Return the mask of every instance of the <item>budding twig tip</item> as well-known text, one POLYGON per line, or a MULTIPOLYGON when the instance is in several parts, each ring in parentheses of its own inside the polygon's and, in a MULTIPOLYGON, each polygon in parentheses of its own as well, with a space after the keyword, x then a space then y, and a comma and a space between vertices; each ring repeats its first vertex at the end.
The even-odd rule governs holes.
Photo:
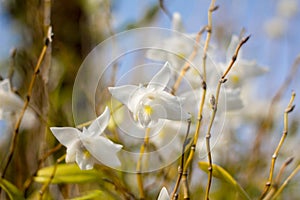
POLYGON ((17 49, 14 47, 13 47, 10 52, 10 56, 13 58, 14 58, 17 52, 17 49))
POLYGON ((292 161, 293 163, 294 157, 291 157, 287 159, 285 163, 286 166, 290 164, 292 161))
POLYGON ((220 5, 217 5, 215 6, 211 9, 208 11, 213 12, 217 10, 218 10, 219 6, 220 5))
POLYGON ((250 33, 246 38, 246 40, 250 39, 251 35, 250 33))
POLYGON ((289 108, 287 112, 289 113, 293 111, 295 107, 295 104, 291 106, 290 109, 289 108))

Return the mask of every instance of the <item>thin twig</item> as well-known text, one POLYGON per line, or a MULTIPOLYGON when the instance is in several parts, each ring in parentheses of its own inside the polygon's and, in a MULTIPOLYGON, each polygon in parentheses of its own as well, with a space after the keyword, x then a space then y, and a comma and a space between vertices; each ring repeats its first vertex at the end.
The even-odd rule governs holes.
POLYGON ((292 157, 290 158, 289 158, 285 161, 281 167, 279 172, 277 176, 276 177, 274 184, 272 184, 272 188, 269 193, 268 192, 266 196, 265 196, 264 200, 268 200, 271 199, 274 194, 278 189, 281 178, 282 175, 287 166, 292 162, 294 158, 292 157))
POLYGON ((288 87, 297 74, 297 71, 300 65, 300 55, 298 55, 290 69, 288 76, 287 76, 282 84, 273 98, 271 104, 273 105, 280 100, 284 92, 285 91, 286 91, 288 87))
POLYGON ((10 56, 11 57, 9 69, 8 74, 8 78, 10 82, 10 85, 12 85, 12 79, 14 74, 15 68, 15 58, 17 53, 17 49, 15 48, 14 47, 11 51, 10 56))
POLYGON ((198 33, 196 39, 196 44, 194 46, 193 52, 191 54, 188 59, 189 60, 186 60, 181 70, 179 75, 176 80, 176 81, 173 86, 171 92, 174 95, 178 89, 183 78, 186 73, 190 68, 190 64, 189 62, 194 60, 195 56, 196 56, 199 49, 199 45, 201 37, 203 33, 207 28, 205 25, 198 33))
POLYGON ((146 128, 145 134, 144 141, 140 148, 139 158, 138 160, 136 169, 137 173, 137 181, 139 190, 140 200, 145 199, 145 195, 143 182, 142 171, 142 166, 143 156, 145 152, 147 149, 148 143, 149 145, 149 140, 150 128, 146 128))
POLYGON ((272 157, 270 169, 269 176, 267 183, 266 182, 265 187, 261 196, 260 199, 263 199, 268 192, 272 184, 274 169, 276 160, 278 156, 278 154, 283 144, 288 133, 288 114, 294 110, 295 105, 293 105, 294 100, 296 95, 293 91, 288 105, 284 113, 284 128, 282 136, 279 142, 277 147, 274 152, 272 157))
POLYGON ((27 93, 25 101, 22 109, 18 119, 15 125, 14 131, 12 136, 12 140, 9 151, 7 160, 5 163, 4 168, 2 173, 1 178, 4 178, 9 165, 11 161, 17 144, 17 140, 19 132, 19 130, 23 117, 28 106, 30 101, 33 89, 34 84, 37 76, 39 73, 40 68, 48 47, 49 45, 52 41, 52 32, 51 27, 49 27, 47 36, 43 47, 33 73, 30 83, 27 93))
POLYGON ((227 68, 221 77, 218 83, 217 89, 215 95, 216 96, 212 96, 210 101, 213 109, 212 113, 208 127, 206 135, 206 145, 208 157, 209 166, 208 169, 208 179, 205 196, 205 199, 209 199, 209 194, 211 186, 212 178, 213 167, 212 166, 212 158, 210 145, 211 131, 212 127, 217 111, 218 104, 221 85, 227 81, 226 77, 229 72, 232 68, 232 67, 236 60, 240 49, 248 40, 251 36, 246 36, 248 37, 243 38, 237 47, 231 61, 228 66, 227 68))
POLYGON ((276 177, 275 181, 274 186, 276 185, 276 187, 278 187, 282 176, 284 171, 289 164, 291 164, 294 159, 294 157, 291 157, 287 159, 281 167, 277 176, 276 177))
POLYGON ((125 188, 117 183, 116 183, 113 181, 109 179, 105 178, 101 179, 105 182, 109 183, 109 184, 113 185, 117 193, 119 191, 123 196, 124 199, 136 199, 135 196, 127 191, 127 188, 125 188))
MULTIPOLYGON (((300 65, 300 55, 298 55, 290 69, 289 72, 288 76, 286 77, 284 81, 281 85, 272 99, 267 115, 267 116, 263 122, 260 126, 257 132, 251 155, 257 155, 259 150, 260 150, 261 142, 263 141, 262 138, 267 131, 269 129, 274 117, 274 108, 279 100, 281 99, 288 86, 289 86, 294 79, 297 74, 297 71, 300 65)), ((256 156, 252 156, 249 163, 255 163, 257 157, 256 156)), ((248 174, 252 174, 250 171, 248 174)))
POLYGON ((196 129, 193 139, 192 144, 190 148, 190 151, 187 159, 184 165, 182 175, 185 178, 183 179, 187 179, 187 177, 185 177, 189 174, 187 172, 191 162, 192 162, 196 147, 200 131, 200 128, 202 124, 202 116, 204 105, 206 94, 206 84, 204 81, 202 85, 203 91, 201 99, 199 106, 198 118, 197 122, 196 129))
MULTIPOLYGON (((207 86, 206 81, 206 62, 208 47, 210 42, 212 29, 212 12, 218 9, 216 8, 219 8, 215 6, 215 0, 212 0, 208 11, 208 24, 205 28, 207 32, 205 43, 203 51, 203 58, 202 56, 203 61, 202 65, 203 69, 202 82, 202 88, 203 90, 201 98, 199 105, 199 109, 197 117, 197 123, 195 132, 189 154, 187 159, 183 168, 182 177, 183 180, 187 180, 188 172, 187 172, 191 162, 192 162, 194 155, 199 136, 200 130, 202 123, 202 117, 204 105, 206 97, 207 86)), ((188 191, 188 185, 186 181, 184 185, 185 189, 184 193, 185 198, 189 198, 188 191)), ((195 56, 197 52, 197 48, 195 45, 193 53, 191 54, 190 58, 194 59, 195 56)), ((183 67, 183 71, 180 73, 184 75, 189 68, 189 65, 187 65, 183 67)), ((200 41, 200 37, 203 31, 205 30, 200 30, 198 34, 197 41, 198 42, 200 41)), ((176 87, 174 86, 175 89, 172 91, 176 91, 176 87)))
POLYGON ((211 9, 215 7, 215 0, 212 0, 209 8, 208 15, 208 25, 206 26, 207 34, 204 47, 203 54, 203 73, 202 88, 203 90, 200 103, 199 106, 199 112, 198 112, 196 129, 191 148, 188 159, 187 160, 184 167, 184 172, 186 172, 193 158, 200 131, 203 110, 205 101, 207 88, 206 79, 206 64, 207 52, 211 36, 212 24, 212 12, 215 10, 211 9))
POLYGON ((188 142, 188 137, 190 130, 191 121, 189 118, 188 123, 188 125, 187 130, 184 141, 182 148, 181 159, 180 166, 178 168, 178 175, 174 189, 171 195, 171 199, 175 199, 176 195, 177 197, 177 193, 178 187, 179 187, 183 172, 184 164, 184 158, 185 160, 184 156, 186 148, 187 144, 188 146, 189 140, 188 142))
MULTIPOLYGON (((108 28, 109 34, 111 36, 115 35, 115 33, 112 26, 112 17, 111 6, 111 2, 109 1, 104 1, 105 11, 106 16, 105 17, 106 24, 108 28)), ((110 80, 111 80, 110 85, 115 85, 116 77, 118 69, 118 62, 114 62, 112 66, 112 72, 110 80)), ((118 49, 117 44, 115 37, 112 37, 112 53, 115 54, 114 49, 118 49)))
POLYGON ((201 99, 199 106, 199 110, 197 118, 198 118, 197 123, 196 129, 194 137, 192 146, 191 147, 191 151, 188 158, 184 168, 184 171, 186 171, 191 161, 192 161, 199 135, 200 131, 203 110, 206 97, 207 86, 206 79, 206 65, 207 53, 211 37, 212 29, 212 12, 216 10, 217 8, 215 5, 215 0, 212 0, 208 11, 208 24, 206 27, 207 33, 203 51, 202 63, 203 65, 203 75, 202 79, 203 79, 202 83, 202 87, 203 91, 201 99))
POLYGON ((229 65, 225 71, 222 76, 222 79, 226 79, 225 78, 233 66, 233 64, 234 64, 236 60, 241 47, 249 40, 250 36, 250 35, 246 37, 241 40, 241 41, 235 50, 234 55, 233 55, 230 63, 229 64, 229 65))
POLYGON ((159 5, 163 12, 168 16, 170 20, 172 19, 172 15, 171 14, 165 6, 164 1, 165 0, 159 0, 159 5))
POLYGON ((34 179, 34 176, 36 176, 38 171, 42 166, 42 165, 48 157, 52 155, 54 153, 61 149, 62 145, 60 144, 58 144, 58 145, 51 149, 42 156, 43 157, 39 159, 38 166, 36 170, 35 171, 31 177, 30 175, 30 178, 26 180, 23 187, 24 189, 24 195, 27 196, 27 194, 28 190, 34 179))
POLYGON ((117 174, 108 167, 103 165, 97 165, 97 171, 100 171, 106 174, 109 179, 107 178, 103 178, 102 180, 111 184, 114 185, 115 189, 118 193, 119 190, 123 195, 125 200, 126 199, 138 199, 129 191, 129 187, 124 186, 124 184, 120 178, 120 177, 116 175, 117 174))
MULTIPOLYGON (((81 128, 88 126, 94 121, 96 120, 95 119, 85 122, 82 123, 76 126, 76 128, 80 129, 81 128)), ((112 110, 110 111, 110 115, 113 115, 114 111, 115 112, 124 106, 124 104, 121 104, 114 109, 116 110, 112 110)))
POLYGON ((206 83, 206 65, 207 55, 209 44, 211 39, 212 31, 212 13, 218 9, 218 6, 215 6, 215 0, 212 0, 208 11, 208 24, 206 28, 207 32, 206 40, 205 43, 203 53, 202 63, 203 67, 203 78, 206 83))
POLYGON ((55 175, 57 169, 57 165, 65 159, 66 155, 66 154, 64 155, 57 159, 57 160, 54 166, 53 171, 50 177, 49 176, 49 180, 44 184, 39 192, 39 200, 42 200, 43 198, 43 196, 46 190, 52 181, 55 175))
POLYGON ((281 186, 274 195, 272 199, 276 199, 281 193, 282 191, 293 177, 297 174, 300 169, 300 163, 287 178, 281 186))
POLYGON ((189 189, 189 185, 187 175, 186 173, 188 172, 184 172, 182 177, 183 187, 183 199, 185 200, 189 200, 190 198, 189 189))

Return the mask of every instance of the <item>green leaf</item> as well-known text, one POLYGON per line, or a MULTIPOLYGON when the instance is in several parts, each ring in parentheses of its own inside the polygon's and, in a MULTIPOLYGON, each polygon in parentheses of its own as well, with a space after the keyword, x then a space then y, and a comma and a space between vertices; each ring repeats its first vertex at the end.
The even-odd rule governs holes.
MULTIPOLYGON (((101 173, 94 169, 90 170, 82 170, 75 164, 59 164, 57 167, 56 172, 51 182, 51 183, 55 184, 64 183, 78 183, 97 182, 101 180, 102 178, 101 173)), ((33 179, 37 182, 44 183, 49 181, 49 179, 53 173, 54 167, 55 166, 49 166, 51 167, 46 167, 39 170, 36 177, 33 179)))
MULTIPOLYGON (((215 164, 212 165, 213 169, 212 174, 213 176, 222 180, 226 182, 239 193, 240 196, 244 199, 250 200, 250 198, 248 194, 246 192, 231 175, 224 169, 222 167, 215 164)), ((208 171, 209 163, 205 162, 199 162, 198 164, 200 169, 207 173, 208 173, 208 171)))
POLYGON ((113 200, 113 198, 109 196, 109 195, 104 192, 100 190, 93 190, 85 193, 87 194, 80 197, 73 198, 72 200, 84 200, 99 199, 113 200))
POLYGON ((10 182, 4 179, 0 179, 0 186, 8 195, 10 199, 15 200, 25 200, 25 198, 23 196, 22 192, 14 185, 10 182))

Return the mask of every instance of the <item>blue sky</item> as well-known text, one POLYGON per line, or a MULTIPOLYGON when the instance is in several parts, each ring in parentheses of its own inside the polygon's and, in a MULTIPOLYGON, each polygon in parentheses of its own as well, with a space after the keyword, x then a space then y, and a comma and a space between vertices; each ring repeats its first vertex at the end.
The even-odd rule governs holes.
POLYGON ((8 17, 7 13, 5 13, 5 9, 4 11, 1 3, 0 6, 0 45, 0 60, 8 57, 9 55, 10 49, 17 45, 18 41, 18 37, 17 33, 13 30, 12 22, 11 21, 8 17))
MULTIPOLYGON (((280 0, 243 0, 217 0, 216 4, 220 6, 218 10, 213 15, 213 23, 216 25, 225 24, 226 33, 238 34, 242 28, 245 28, 247 34, 251 34, 251 39, 247 44, 243 50, 246 58, 258 60, 261 64, 270 68, 270 72, 267 76, 276 78, 278 82, 275 87, 284 79, 284 76, 296 57, 300 52, 300 41, 299 37, 300 33, 300 16, 299 12, 292 18, 287 21, 287 28, 283 36, 278 39, 272 39, 268 38, 264 30, 264 25, 266 21, 271 19, 277 15, 277 4, 280 0)), ((165 0, 165 5, 171 13, 178 12, 182 15, 183 22, 187 32, 196 32, 207 23, 207 11, 210 1, 208 0, 191 0, 187 1, 173 0, 165 0)), ((153 5, 158 3, 158 0, 149 0, 145 1, 135 0, 119 0, 113 2, 113 8, 114 26, 118 33, 124 24, 137 21, 140 17, 144 15, 146 9, 153 5)), ((0 5, 0 60, 7 58, 11 49, 19 44, 18 35, 14 29, 14 24, 7 16, 0 5)), ((160 11, 158 16, 151 26, 170 28, 171 23, 168 17, 160 11)), ((299 6, 300 0, 296 0, 299 6)))
MULTIPOLYGON (((258 59, 271 64, 277 64, 272 62, 272 56, 268 59, 265 52, 280 46, 282 52, 280 53, 287 65, 291 63, 294 58, 300 50, 300 40, 298 39, 300 23, 300 17, 299 13, 289 21, 287 32, 280 40, 270 40, 267 38, 263 28, 264 23, 269 19, 276 15, 276 1, 272 0, 247 0, 242 1, 238 0, 222 0, 215 3, 220 6, 218 11, 214 13, 214 23, 217 24, 224 22, 229 24, 227 31, 238 34, 241 29, 245 28, 252 36, 251 42, 247 46, 248 52, 258 59)), ((165 0, 165 4, 171 13, 176 12, 181 13, 185 27, 187 32, 196 32, 201 27, 205 25, 207 21, 207 10, 210 0, 192 0, 186 1, 172 0, 165 0)), ((135 0, 126 1, 124 0, 114 1, 113 13, 115 20, 115 27, 119 27, 123 24, 136 21, 142 16, 147 8, 152 5, 157 4, 158 0, 149 0, 145 1, 135 0)), ((0 59, 7 57, 11 48, 18 44, 18 36, 13 27, 12 23, 1 6, 0 7, 0 42, 1 46, 0 51, 0 59)), ((158 19, 151 25, 156 26, 170 28, 170 21, 167 16, 160 12, 158 19)), ((275 51, 271 53, 276 57, 278 53, 275 51)))
MULTIPOLYGON (((225 24, 226 32, 233 34, 239 34, 242 28, 246 28, 246 34, 251 34, 251 38, 245 47, 243 48, 244 56, 249 59, 254 59, 264 66, 266 66, 271 70, 264 78, 260 78, 262 82, 272 80, 276 77, 276 82, 266 85, 264 92, 271 91, 271 95, 273 90, 279 86, 285 77, 296 56, 300 54, 300 18, 299 9, 296 15, 289 19, 285 20, 287 26, 282 36, 276 39, 272 39, 267 35, 264 27, 267 22, 279 15, 277 7, 279 0, 243 0, 222 0, 215 3, 221 7, 213 14, 213 24, 225 24)), ((210 0, 192 0, 186 1, 172 0, 165 0, 165 4, 171 13, 178 12, 182 15, 183 22, 187 32, 196 32, 207 23, 207 9, 210 3, 210 0)), ((115 1, 117 5, 113 11, 116 23, 115 28, 129 21, 135 21, 143 15, 145 9, 151 5, 156 4, 158 0, 152 0, 144 1, 134 0, 128 1, 123 0, 119 1, 115 1)), ((161 27, 170 28, 171 23, 167 16, 160 12, 158 19, 151 25, 161 27)), ((296 0, 299 6, 300 1, 296 0)))

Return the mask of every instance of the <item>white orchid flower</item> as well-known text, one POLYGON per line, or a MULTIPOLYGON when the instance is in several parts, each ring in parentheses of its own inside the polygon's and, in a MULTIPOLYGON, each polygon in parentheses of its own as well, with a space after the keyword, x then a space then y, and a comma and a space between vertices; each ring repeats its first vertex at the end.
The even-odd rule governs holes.
POLYGON ((150 127, 156 125, 159 119, 180 120, 184 120, 189 118, 189 114, 182 110, 181 106, 182 104, 182 99, 172 95, 164 90, 169 82, 171 75, 171 70, 169 66, 168 62, 166 62, 162 69, 155 75, 146 87, 141 85, 137 86, 133 85, 127 85, 116 87, 110 87, 108 88, 112 96, 127 106, 129 110, 133 113, 134 120, 139 122, 142 127, 150 127))
POLYGON ((243 108, 244 107, 244 103, 242 97, 241 98, 241 93, 240 88, 233 88, 235 89, 230 88, 226 88, 224 92, 224 99, 221 98, 220 100, 223 101, 225 101, 226 108, 226 112, 229 112, 239 110, 243 108))
POLYGON ((268 19, 264 24, 264 30, 267 35, 270 39, 278 39, 284 36, 285 32, 286 34, 288 30, 287 31, 288 25, 288 21, 281 17, 275 16, 275 17, 268 19))
POLYGON ((81 169, 84 170, 92 169, 95 162, 100 161, 100 162, 109 166, 114 167, 120 166, 120 162, 117 156, 117 152, 122 148, 122 145, 116 144, 111 141, 107 138, 101 135, 107 126, 109 122, 110 116, 110 112, 107 106, 105 110, 88 128, 84 127, 82 132, 75 128, 71 127, 54 127, 50 128, 52 132, 59 142, 64 145, 67 149, 66 162, 68 163, 77 161, 76 162, 81 169))
MULTIPOLYGON (((250 78, 261 75, 267 72, 269 70, 266 68, 261 66, 254 60, 247 60, 243 59, 242 50, 240 50, 236 61, 233 67, 228 75, 228 81, 225 85, 230 85, 231 87, 236 88, 242 85, 243 82, 250 78)), ((234 54, 235 50, 238 45, 240 41, 238 37, 239 36, 233 35, 230 43, 227 50, 226 55, 226 63, 221 63, 221 67, 225 70, 227 67, 229 62, 231 62, 232 57, 234 54)))
POLYGON ((23 106, 24 102, 23 101, 19 96, 12 92, 9 80, 8 79, 4 79, 4 80, 0 82, 0 100, 1 98, 0 105, 0 109, 7 112, 16 112, 21 110, 23 106))
MULTIPOLYGON (((160 43, 160 50, 152 49, 148 50, 146 54, 146 57, 152 60, 159 61, 168 61, 175 70, 176 71, 180 71, 180 70, 184 63, 184 58, 188 58, 189 54, 191 54, 193 50, 193 46, 192 44, 187 42, 187 38, 183 38, 181 34, 181 36, 176 33, 179 32, 183 32, 183 24, 181 19, 181 15, 179 13, 175 12, 172 17, 172 30, 177 31, 168 38, 160 43)), ((190 39, 195 39, 196 35, 194 34, 189 34, 185 36, 192 38, 190 39)))
POLYGON ((176 12, 174 12, 172 18, 172 29, 177 31, 182 32, 184 31, 184 29, 180 13, 176 12))
MULTIPOLYGON (((198 33, 188 33, 184 32, 183 24, 181 20, 181 16, 179 13, 175 12, 172 19, 172 30, 174 30, 173 34, 171 33, 169 37, 162 41, 156 44, 156 49, 151 49, 147 50, 146 55, 147 58, 152 60, 159 61, 168 61, 172 67, 172 72, 175 77, 179 75, 185 63, 188 62, 191 68, 185 73, 185 77, 186 81, 194 87, 192 88, 201 87, 201 78, 202 68, 199 66, 202 66, 202 60, 203 52, 204 40, 200 40, 198 44, 199 45, 196 56, 194 58, 190 59, 191 54, 194 52, 197 37, 198 33)), ((211 70, 215 69, 212 62, 211 63, 209 58, 206 65, 207 67, 206 73, 210 75, 211 70)), ((210 58, 214 55, 215 49, 212 45, 209 45, 208 54, 210 58)))
POLYGON ((164 187, 163 187, 160 192, 158 197, 157 200, 170 200, 170 197, 166 188, 164 187))
POLYGON ((277 4, 277 11, 279 15, 280 16, 286 19, 289 19, 296 16, 299 11, 299 1, 295 0, 279 0, 277 4))
MULTIPOLYGON (((16 119, 12 116, 15 114, 19 114, 23 108, 24 102, 17 94, 12 91, 9 79, 5 79, 0 82, 0 119, 4 119, 8 121, 12 121, 16 119)), ((21 129, 26 129, 30 128, 35 125, 35 122, 36 118, 33 110, 29 108, 27 108, 24 114, 21 125, 21 129)))

